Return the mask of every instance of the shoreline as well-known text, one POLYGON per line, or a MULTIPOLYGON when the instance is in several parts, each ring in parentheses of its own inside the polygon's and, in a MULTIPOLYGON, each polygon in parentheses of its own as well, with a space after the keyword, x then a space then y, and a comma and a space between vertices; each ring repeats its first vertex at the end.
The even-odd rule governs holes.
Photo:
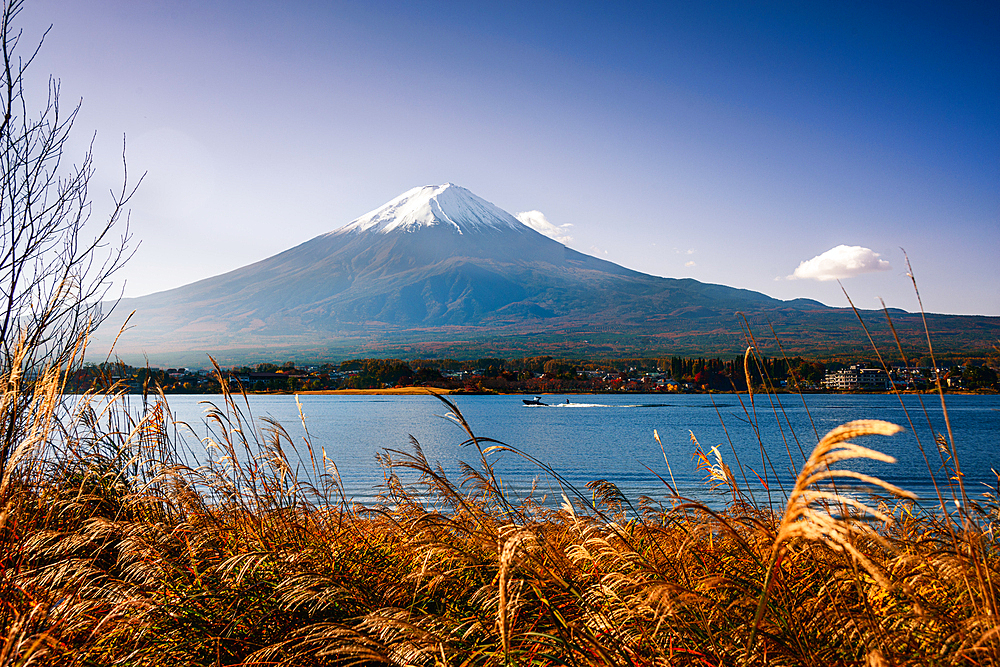
MULTIPOLYGON (((457 390, 446 389, 434 387, 391 387, 393 388, 371 389, 348 389, 326 390, 309 390, 294 392, 288 392, 289 394, 304 395, 427 395, 431 394, 444 395, 453 394, 457 390)), ((248 392, 248 394, 262 394, 266 395, 268 392, 248 392)))

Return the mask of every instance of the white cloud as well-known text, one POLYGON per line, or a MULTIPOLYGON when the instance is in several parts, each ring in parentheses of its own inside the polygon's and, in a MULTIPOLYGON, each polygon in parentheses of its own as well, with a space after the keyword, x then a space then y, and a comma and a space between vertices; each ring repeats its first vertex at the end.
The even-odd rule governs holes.
POLYGON ((530 211, 520 212, 514 216, 522 223, 540 233, 564 244, 571 242, 574 239, 565 232, 573 225, 569 223, 557 226, 549 222, 542 212, 535 210, 530 211))
POLYGON ((696 266, 696 262, 692 261, 689 261, 684 264, 685 267, 691 267, 696 266))
POLYGON ((801 262, 789 279, 807 279, 825 281, 852 277, 866 273, 888 270, 892 269, 888 261, 881 259, 879 254, 868 248, 856 246, 839 245, 811 259, 801 262))

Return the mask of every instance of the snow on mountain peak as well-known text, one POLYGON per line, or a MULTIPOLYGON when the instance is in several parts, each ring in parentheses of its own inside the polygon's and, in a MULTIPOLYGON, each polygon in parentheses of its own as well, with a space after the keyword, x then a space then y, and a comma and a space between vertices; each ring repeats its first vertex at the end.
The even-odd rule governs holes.
POLYGON ((421 228, 442 225, 453 227, 459 234, 486 228, 524 230, 525 226, 512 215, 477 196, 468 190, 450 183, 441 185, 417 187, 406 192, 380 207, 356 219, 334 233, 361 232, 368 231, 387 233, 397 230, 406 231, 415 231, 421 228))

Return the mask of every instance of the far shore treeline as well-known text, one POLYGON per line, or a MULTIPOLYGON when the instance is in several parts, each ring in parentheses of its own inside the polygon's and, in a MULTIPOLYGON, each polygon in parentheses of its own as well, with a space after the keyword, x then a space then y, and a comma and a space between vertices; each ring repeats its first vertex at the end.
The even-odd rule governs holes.
MULTIPOLYGON (((220 376, 235 390, 242 389, 250 393, 268 393, 424 387, 467 393, 588 393, 721 392, 746 391, 748 378, 754 390, 827 391, 822 382, 826 374, 854 365, 866 368, 882 368, 877 360, 862 359, 814 361, 798 357, 788 358, 749 357, 749 368, 745 368, 743 355, 732 359, 671 357, 604 360, 559 359, 547 355, 514 359, 488 358, 473 360, 433 359, 411 360, 368 358, 313 365, 299 365, 292 361, 207 370, 203 369, 133 367, 117 361, 83 366, 67 379, 67 392, 107 391, 115 387, 131 392, 200 393, 221 393, 220 376)), ((896 388, 921 391, 935 389, 938 377, 946 388, 979 391, 998 391, 999 358, 951 360, 934 368, 929 357, 887 364, 896 388)))

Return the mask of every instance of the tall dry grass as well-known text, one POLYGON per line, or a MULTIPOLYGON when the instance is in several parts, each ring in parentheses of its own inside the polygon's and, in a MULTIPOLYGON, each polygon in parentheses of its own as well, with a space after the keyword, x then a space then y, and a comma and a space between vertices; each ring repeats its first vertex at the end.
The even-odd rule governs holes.
POLYGON ((212 436, 200 443, 171 421, 165 397, 153 394, 132 405, 124 393, 85 397, 71 406, 62 400, 62 370, 51 367, 26 391, 16 371, 3 378, 4 460, 0 504, 0 665, 857 665, 982 665, 998 663, 997 580, 997 490, 977 500, 960 491, 958 512, 921 508, 905 491, 854 471, 849 464, 857 459, 889 460, 872 440, 899 430, 886 422, 853 422, 820 438, 787 496, 754 499, 744 465, 708 464, 709 482, 729 486, 732 500, 722 512, 677 495, 665 479, 666 501, 644 498, 634 503, 607 480, 566 491, 561 507, 549 507, 535 496, 514 500, 490 466, 495 451, 529 454, 476 435, 455 405, 441 398, 465 433, 472 461, 455 480, 426 458, 418 442, 382 454, 385 477, 379 504, 364 508, 345 501, 337 470, 318 442, 294 441, 279 423, 253 418, 245 396, 229 388, 207 414, 212 436), (196 467, 187 449, 204 449, 196 467))

